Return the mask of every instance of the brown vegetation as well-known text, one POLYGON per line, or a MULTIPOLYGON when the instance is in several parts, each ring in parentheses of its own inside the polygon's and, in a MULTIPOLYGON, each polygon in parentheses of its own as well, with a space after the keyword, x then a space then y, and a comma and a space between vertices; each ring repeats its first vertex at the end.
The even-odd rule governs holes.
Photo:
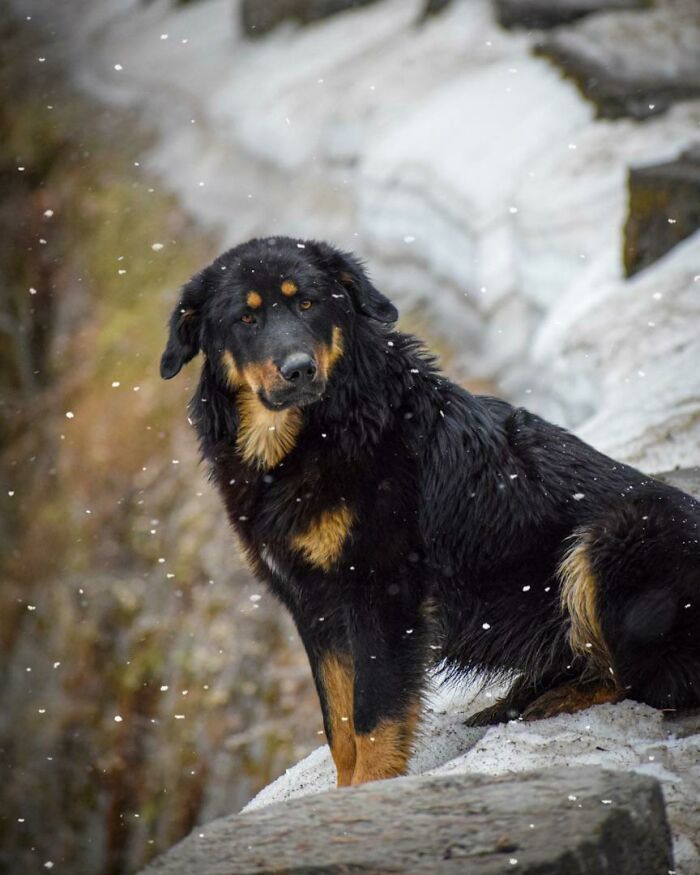
POLYGON ((214 244, 193 227, 173 200, 136 166, 145 143, 133 120, 98 111, 60 84, 60 71, 41 61, 28 34, 4 25, 3 42, 8 47, 0 72, 0 125, 7 134, 0 147, 0 264, 4 293, 0 309, 0 456, 2 492, 0 496, 0 750, 4 771, 0 823, 0 871, 37 871, 49 860, 69 872, 127 873, 182 836, 197 822, 236 810, 257 790, 317 743, 320 718, 304 657, 288 619, 244 570, 198 458, 184 409, 195 375, 165 386, 156 373, 166 315, 177 286, 213 254, 214 244))

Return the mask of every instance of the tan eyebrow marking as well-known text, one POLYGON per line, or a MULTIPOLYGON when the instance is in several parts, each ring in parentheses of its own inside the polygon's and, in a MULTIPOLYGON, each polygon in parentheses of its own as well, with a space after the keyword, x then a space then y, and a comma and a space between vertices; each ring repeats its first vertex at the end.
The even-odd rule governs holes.
POLYGON ((291 280, 284 280, 281 285, 281 292, 286 296, 290 297, 294 295, 298 292, 298 286, 291 280))
POLYGON ((255 309, 259 308, 262 304, 262 298, 260 294, 255 291, 250 291, 247 296, 246 301, 247 304, 250 308, 255 309))

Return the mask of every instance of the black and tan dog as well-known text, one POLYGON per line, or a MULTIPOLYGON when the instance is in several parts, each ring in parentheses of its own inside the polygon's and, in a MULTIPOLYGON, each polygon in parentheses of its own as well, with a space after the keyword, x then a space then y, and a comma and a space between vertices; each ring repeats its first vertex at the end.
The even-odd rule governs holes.
POLYGON ((398 318, 395 308, 370 282, 357 259, 323 243, 271 238, 251 241, 224 254, 186 284, 171 319, 169 340, 161 362, 162 377, 171 378, 201 350, 205 355, 200 382, 190 412, 231 521, 256 572, 292 612, 310 660, 340 786, 403 774, 419 717, 427 667, 435 665, 457 676, 479 673, 514 680, 506 698, 472 720, 476 723, 551 715, 628 697, 667 710, 700 705, 700 504, 687 495, 605 457, 565 431, 493 397, 476 397, 444 378, 416 339, 387 327, 398 318))

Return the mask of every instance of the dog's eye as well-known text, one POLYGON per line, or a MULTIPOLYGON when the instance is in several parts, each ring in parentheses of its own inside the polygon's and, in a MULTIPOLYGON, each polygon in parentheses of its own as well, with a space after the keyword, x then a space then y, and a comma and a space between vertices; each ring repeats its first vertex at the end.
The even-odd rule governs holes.
POLYGON ((307 310, 311 308, 312 304, 312 302, 308 299, 304 299, 302 300, 301 300, 299 305, 301 310, 307 310))
POLYGON ((244 313, 241 317, 241 321, 245 324, 250 325, 254 324, 256 320, 250 313, 244 313))

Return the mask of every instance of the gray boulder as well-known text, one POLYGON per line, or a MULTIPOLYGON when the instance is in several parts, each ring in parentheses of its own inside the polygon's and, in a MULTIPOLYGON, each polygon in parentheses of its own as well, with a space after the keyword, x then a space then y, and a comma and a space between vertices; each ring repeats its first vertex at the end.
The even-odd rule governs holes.
POLYGON ((576 20, 592 13, 605 11, 642 9, 650 5, 649 0, 494 0, 497 19, 501 25, 507 28, 517 27, 528 28, 549 28, 576 20))
POLYGON ((626 272, 629 276, 653 263, 684 239, 700 229, 700 147, 685 152, 673 161, 630 170, 628 179, 629 197, 629 212, 624 231, 624 256, 626 272))
POLYGON ((245 33, 251 37, 262 36, 284 21, 291 21, 301 24, 306 24, 352 8, 368 5, 377 0, 242 0, 240 7, 241 20, 245 33))
POLYGON ((570 27, 559 28, 544 38, 536 48, 537 53, 548 57, 561 66, 565 73, 575 81, 584 95, 595 103, 601 117, 614 118, 625 116, 641 119, 664 112, 673 102, 700 97, 700 5, 694 0, 677 0, 645 12, 610 12, 592 16, 570 27))
POLYGON ((673 869, 670 835, 660 785, 648 776, 589 768, 553 770, 494 779, 483 775, 427 776, 409 777, 311 796, 270 806, 251 813, 222 819, 200 828, 144 870, 149 875, 186 875, 241 875, 245 873, 333 873, 350 872, 465 873, 485 875, 508 872, 544 875, 658 875, 673 869))

